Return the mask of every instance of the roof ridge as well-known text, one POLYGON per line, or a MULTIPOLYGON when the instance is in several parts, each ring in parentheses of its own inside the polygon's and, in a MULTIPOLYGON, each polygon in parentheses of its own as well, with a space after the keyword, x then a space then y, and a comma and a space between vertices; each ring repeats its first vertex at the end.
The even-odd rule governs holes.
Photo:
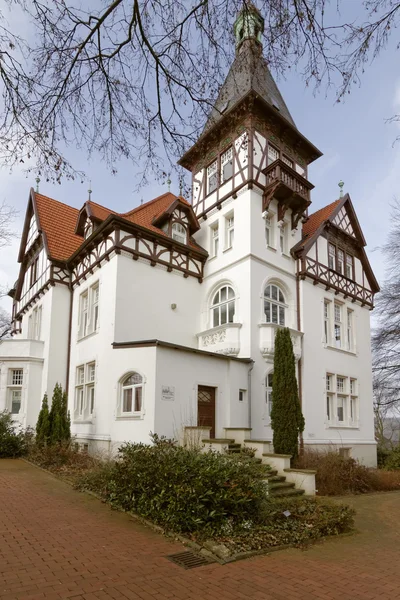
POLYGON ((115 213, 116 214, 120 214, 115 212, 117 211, 114 211, 106 206, 102 205, 91 200, 88 200, 84 203, 87 204, 92 204, 98 207, 111 212, 115 213))
POLYGON ((145 203, 140 205, 125 213, 119 213, 121 217, 122 216, 129 216, 150 205, 159 201, 166 196, 169 195, 173 196, 173 200, 174 199, 178 198, 171 192, 165 192, 165 193, 153 199, 148 201, 145 203))

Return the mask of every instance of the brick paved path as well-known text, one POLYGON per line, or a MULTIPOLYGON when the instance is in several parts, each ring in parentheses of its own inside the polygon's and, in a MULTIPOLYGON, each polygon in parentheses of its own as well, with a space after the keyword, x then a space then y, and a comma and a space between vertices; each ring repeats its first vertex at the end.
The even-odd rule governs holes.
POLYGON ((212 565, 186 571, 167 560, 166 555, 181 550, 182 546, 166 539, 134 521, 127 515, 112 511, 93 497, 76 492, 64 483, 21 461, 0 460, 0 599, 5 600, 58 600, 63 597, 78 600, 234 600, 238 599, 271 600, 322 600, 400 599, 400 492, 351 498, 351 502, 357 507, 359 533, 354 536, 331 540, 314 546, 307 551, 289 550, 224 566, 212 565))

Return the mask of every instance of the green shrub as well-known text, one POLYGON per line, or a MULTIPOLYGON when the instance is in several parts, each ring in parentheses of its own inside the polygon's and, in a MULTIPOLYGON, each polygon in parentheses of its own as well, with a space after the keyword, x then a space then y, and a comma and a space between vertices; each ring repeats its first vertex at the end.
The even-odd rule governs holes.
POLYGON ((399 470, 400 468, 400 446, 398 446, 389 451, 384 461, 384 463, 383 467, 387 470, 399 470))
POLYGON ((377 450, 377 463, 379 468, 384 468, 386 460, 390 454, 390 450, 384 447, 378 445, 377 450))
POLYGON ((106 465, 83 477, 78 487, 95 491, 114 506, 129 511, 133 511, 171 530, 188 533, 201 531, 211 533, 221 530, 228 518, 235 526, 240 522, 255 518, 265 500, 265 488, 260 476, 265 472, 264 467, 243 456, 227 456, 214 453, 202 453, 173 445, 164 441, 153 446, 127 443, 120 448, 118 460, 112 465, 106 465))
POLYGON ((14 424, 12 416, 9 412, 5 411, 0 412, 0 458, 16 458, 25 455, 27 452, 32 439, 33 432, 29 429, 23 431, 22 426, 14 424))

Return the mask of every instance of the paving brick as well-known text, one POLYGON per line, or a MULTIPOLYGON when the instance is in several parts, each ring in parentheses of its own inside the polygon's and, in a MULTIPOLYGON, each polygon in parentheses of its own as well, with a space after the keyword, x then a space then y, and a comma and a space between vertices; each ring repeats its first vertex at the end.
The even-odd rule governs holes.
POLYGON ((182 550, 182 546, 158 534, 124 514, 112 511, 94 498, 74 491, 70 486, 21 461, 0 461, 0 600, 149 600, 277 600, 399 600, 400 584, 396 569, 400 561, 400 492, 347 498, 357 511, 357 527, 360 533, 353 536, 327 540, 304 551, 288 550, 223 566, 214 565, 186 571, 167 560, 166 556, 182 550))

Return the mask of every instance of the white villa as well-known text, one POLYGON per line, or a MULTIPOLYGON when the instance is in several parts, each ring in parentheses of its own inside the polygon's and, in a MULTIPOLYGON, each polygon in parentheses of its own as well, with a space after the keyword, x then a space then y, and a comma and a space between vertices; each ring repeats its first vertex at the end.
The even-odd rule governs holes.
POLYGON ((30 190, 19 255, 20 273, 13 291, 13 338, 0 342, 0 410, 8 409, 23 426, 35 425, 45 391, 51 397, 56 381, 68 390, 73 435, 86 448, 112 448, 124 441, 149 442, 149 432, 179 438, 187 427, 209 428, 210 437, 220 439, 235 431, 254 440, 272 441, 270 421, 275 333, 282 326, 290 328, 296 360, 300 399, 305 420, 304 445, 320 448, 329 445, 372 466, 376 464, 371 370, 370 313, 378 286, 365 251, 366 243, 349 194, 310 214, 312 184, 308 181, 308 165, 322 153, 298 130, 262 56, 261 35, 265 22, 254 8, 240 14, 235 24, 236 56, 200 139, 178 162, 192 173, 192 202, 168 192, 124 214, 88 200, 80 210, 30 190))

